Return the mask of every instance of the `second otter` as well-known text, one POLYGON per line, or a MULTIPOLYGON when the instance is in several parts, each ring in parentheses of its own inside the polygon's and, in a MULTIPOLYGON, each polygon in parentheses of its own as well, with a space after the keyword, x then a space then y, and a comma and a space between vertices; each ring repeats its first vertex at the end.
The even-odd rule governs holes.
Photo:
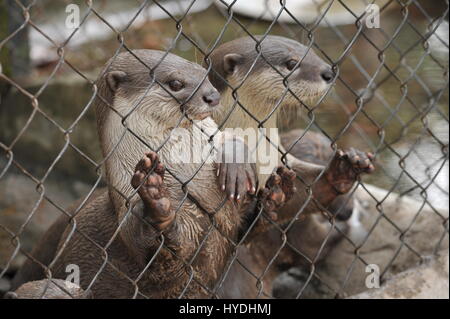
MULTIPOLYGON (((281 108, 317 98, 327 90, 334 77, 330 67, 325 63, 311 50, 297 42, 286 38, 275 36, 264 37, 245 37, 223 44, 213 51, 210 57, 213 71, 209 74, 212 84, 221 92, 223 108, 212 114, 217 123, 225 128, 252 128, 255 132, 262 128, 278 128, 278 113, 281 108)), ((301 156, 297 158, 288 153, 284 156, 287 163, 298 175, 296 186, 298 190, 291 201, 279 210, 279 224, 282 228, 291 222, 288 238, 289 245, 283 242, 281 230, 272 230, 269 235, 262 236, 253 241, 250 248, 245 247, 241 249, 240 259, 244 263, 243 267, 237 265, 223 288, 224 296, 233 298, 252 297, 263 292, 270 295, 271 280, 279 273, 282 268, 299 262, 292 259, 298 256, 306 262, 313 262, 319 258, 323 242, 333 230, 328 222, 322 223, 315 217, 309 217, 305 215, 328 209, 332 213, 337 212, 348 200, 339 195, 349 192, 360 174, 373 172, 372 154, 351 149, 347 152, 337 151, 325 160, 305 161, 299 160, 305 157, 299 145, 305 142, 304 138, 295 148, 293 153, 301 156), (264 292, 256 289, 257 277, 264 282, 264 292), (248 282, 239 288, 231 286, 236 280, 248 282), (306 191, 306 185, 311 185, 313 198, 306 191), (298 253, 282 255, 292 248, 298 253), (300 217, 304 222, 293 222, 300 217), (274 261, 277 255, 278 259, 272 265, 268 263, 274 261)), ((265 140, 256 146, 257 152, 262 144, 281 160, 282 146, 278 137, 269 136, 270 141, 265 140)), ((287 136, 284 140, 288 143, 287 147, 297 139, 287 136)), ((259 179, 264 180, 264 174, 259 173, 259 179)), ((330 236, 338 240, 341 236, 330 236)))

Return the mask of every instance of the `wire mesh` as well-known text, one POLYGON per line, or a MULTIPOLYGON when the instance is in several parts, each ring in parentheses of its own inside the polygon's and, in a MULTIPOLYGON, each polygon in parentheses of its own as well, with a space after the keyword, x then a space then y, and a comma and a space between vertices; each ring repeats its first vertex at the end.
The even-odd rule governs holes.
MULTIPOLYGON (((381 280, 388 279, 390 274, 403 270, 399 262, 405 254, 417 264, 448 245, 448 214, 444 210, 448 202, 448 24, 448 1, 441 1, 435 6, 423 1, 337 1, 307 1, 312 18, 307 21, 290 1, 259 1, 262 9, 251 14, 242 9, 242 1, 179 0, 114 2, 100 1, 74 2, 80 10, 79 26, 73 28, 61 27, 67 21, 69 0, 60 2, 12 0, 0 5, 1 99, 1 182, 0 240, 5 247, 0 259, 0 278, 8 283, 27 258, 38 264, 48 278, 53 278, 53 268, 74 237, 79 236, 91 243, 102 262, 95 275, 83 289, 87 292, 109 272, 127 282, 133 288, 122 293, 127 298, 151 298, 140 285, 142 278, 152 271, 161 258, 174 259, 183 265, 184 280, 176 297, 189 297, 192 290, 199 290, 204 297, 219 298, 230 295, 231 286, 252 285, 250 297, 332 298, 343 297, 356 292, 352 279, 357 267, 377 264, 377 251, 391 245, 381 268, 381 280), (304 184, 308 195, 290 221, 279 223, 270 221, 260 208, 251 227, 238 237, 231 237, 224 233, 217 218, 225 202, 214 211, 204 207, 189 188, 206 159, 192 175, 184 179, 173 172, 167 171, 178 183, 183 196, 177 206, 194 205, 210 220, 203 237, 189 258, 180 257, 163 233, 159 235, 157 247, 145 261, 145 266, 126 273, 107 252, 127 222, 121 219, 108 242, 100 243, 78 228, 77 215, 109 184, 104 172, 105 162, 96 139, 93 109, 95 99, 102 98, 95 80, 100 73, 99 68, 110 58, 114 59, 122 52, 128 52, 138 59, 132 50, 141 48, 162 50, 166 53, 155 67, 145 70, 151 74, 163 62, 169 52, 203 65, 208 70, 188 100, 196 93, 209 74, 215 72, 210 56, 225 42, 245 36, 253 38, 257 56, 278 73, 277 67, 264 56, 261 46, 269 35, 281 35, 301 42, 310 50, 316 51, 332 68, 336 75, 332 87, 318 102, 310 103, 294 93, 286 81, 282 97, 265 118, 252 113, 255 107, 240 99, 245 83, 254 80, 247 74, 240 86, 227 83, 232 99, 231 113, 242 109, 252 118, 256 127, 262 128, 280 112, 279 128, 284 132, 299 128, 304 129, 292 143, 279 150, 282 160, 310 131, 322 134, 330 150, 353 147, 376 154, 376 173, 363 178, 351 191, 356 201, 351 221, 341 222, 323 206, 314 216, 327 226, 323 236, 313 242, 307 241, 299 246, 315 249, 312 254, 299 249, 296 226, 315 231, 304 219, 306 206, 312 202, 320 206, 312 191, 313 186, 298 177, 304 184), (229 255, 215 282, 202 282, 204 277, 195 270, 212 236, 217 236, 229 244, 229 255), (56 218, 63 215, 68 217, 65 237, 49 264, 43 264, 30 253, 36 241, 56 218), (328 269, 327 256, 338 250, 338 244, 351 252, 338 278, 328 269), (356 238, 346 227, 355 227, 356 210, 368 210, 368 201, 373 209, 372 221, 363 234, 356 238), (372 4, 379 4, 381 25, 374 28, 367 27, 365 7, 372 4), (259 219, 270 222, 270 235, 255 238, 251 233, 259 219), (377 249, 368 243, 378 239, 377 231, 389 232, 397 242, 380 242, 377 249), (279 110, 286 95, 295 95, 297 109, 279 110), (251 266, 241 248, 258 256, 258 270, 251 266), (412 237, 420 231, 433 233, 426 245, 412 237), (236 268, 246 275, 242 282, 233 275, 236 268), (410 213, 407 222, 397 219, 405 209, 410 213), (340 24, 335 20, 343 15, 352 23, 340 24), (423 226, 428 219, 432 227, 423 226), (339 244, 332 243, 337 235, 339 244), (76 198, 82 198, 68 208, 76 198)), ((127 126, 127 115, 121 118, 123 136, 129 133, 157 154, 167 141, 155 149, 127 126)), ((130 197, 116 189, 127 203, 126 217, 133 213, 130 197)), ((164 85, 153 79, 146 90, 164 85)), ((226 128, 226 119, 217 127, 226 128)))

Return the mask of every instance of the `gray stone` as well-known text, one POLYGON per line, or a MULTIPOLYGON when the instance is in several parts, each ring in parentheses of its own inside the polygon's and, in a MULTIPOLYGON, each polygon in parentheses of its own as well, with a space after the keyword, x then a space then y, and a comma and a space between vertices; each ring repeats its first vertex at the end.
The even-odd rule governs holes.
POLYGON ((92 298, 92 295, 90 293, 84 294, 84 291, 77 285, 71 282, 59 279, 45 279, 43 280, 28 282, 19 287, 15 292, 10 292, 5 296, 6 298, 21 299, 81 299, 92 298))
MULTIPOLYGON (((306 298, 327 298, 351 296, 366 291, 366 278, 370 273, 365 264, 375 264, 383 275, 380 279, 386 281, 393 276, 418 265, 422 262, 431 259, 436 252, 448 251, 449 243, 448 226, 445 222, 448 217, 448 208, 441 208, 436 212, 429 206, 406 196, 401 197, 397 194, 366 184, 368 192, 361 187, 355 193, 359 213, 352 216, 349 240, 343 239, 331 252, 324 261, 316 265, 314 274, 320 278, 320 284, 315 280, 311 280, 301 297, 306 298)), ((295 298, 310 274, 310 269, 299 271, 307 274, 296 276, 295 271, 291 270, 276 281, 274 285, 274 291, 281 294, 285 298, 295 298), (276 286, 281 283, 284 287, 276 286)), ((441 293, 436 291, 437 296, 441 293)))
POLYGON ((350 297, 350 299, 449 299, 449 251, 425 264, 397 274, 387 281, 379 288, 372 289, 366 292, 350 297))

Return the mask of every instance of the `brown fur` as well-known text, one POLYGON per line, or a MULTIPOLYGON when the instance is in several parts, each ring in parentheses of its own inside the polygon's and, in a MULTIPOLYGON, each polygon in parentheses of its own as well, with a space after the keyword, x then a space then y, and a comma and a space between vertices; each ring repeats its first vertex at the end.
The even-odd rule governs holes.
MULTIPOLYGON (((89 275, 84 280, 82 275, 82 287, 88 286, 92 278, 101 267, 105 265, 92 290, 98 290, 96 297, 110 296, 115 297, 132 297, 139 287, 139 292, 152 297, 175 297, 182 289, 180 282, 187 279, 187 274, 183 273, 184 267, 175 261, 168 265, 160 262, 172 254, 163 248, 164 255, 162 259, 156 259, 147 271, 158 275, 158 279, 143 276, 138 283, 132 282, 146 264, 141 252, 135 252, 136 245, 143 245, 136 237, 136 228, 132 225, 119 233, 106 251, 108 257, 107 262, 103 263, 106 257, 87 261, 83 268, 87 269, 89 275), (104 285, 98 288, 98 279, 102 282, 110 282, 114 276, 121 277, 119 289, 110 289, 112 285, 104 285), (133 256, 123 257, 123 251, 128 253, 134 252, 133 256), (163 264, 161 269, 156 268, 157 264, 163 264), (139 256, 137 263, 132 259, 139 256), (160 278, 158 271, 162 272, 162 278, 160 278), (178 270, 173 274, 172 269, 178 270), (164 288, 159 290, 156 286, 164 288), (108 263, 113 261, 112 266, 108 263)), ((85 229, 95 234, 102 246, 114 235, 110 232, 117 228, 120 218, 108 219, 118 213, 122 215, 127 213, 123 206, 124 202, 118 194, 116 185, 110 185, 109 193, 98 197, 82 210, 77 216, 77 229, 79 225, 78 219, 82 220, 85 225, 95 225, 100 221, 93 217, 104 215, 108 222, 100 235, 97 229, 85 229), (99 214, 87 213, 100 210, 99 214), (107 204, 109 195, 112 200, 107 204)), ((330 228, 328 222, 316 223, 316 220, 305 219, 302 223, 294 223, 288 234, 290 243, 304 250, 309 249, 304 253, 311 261, 317 253, 318 247, 327 232, 330 228), (294 237, 290 234, 295 232, 294 237)), ((280 246, 280 232, 273 231, 267 236, 261 236, 259 240, 247 246, 240 246, 238 255, 251 264, 249 268, 258 273, 262 273, 280 246), (263 247, 257 243, 265 242, 263 247), (267 244, 267 237, 272 239, 267 244)), ((231 271, 227 276, 222 290, 227 297, 250 297, 255 296, 256 285, 253 276, 244 280, 247 274, 238 269, 238 264, 234 263, 231 271), (232 293, 232 289, 247 292, 236 294, 232 293)), ((207 256, 201 260, 200 265, 193 265, 195 270, 201 269, 194 274, 199 274, 198 281, 211 287, 217 280, 230 251, 230 246, 226 244, 218 251, 225 250, 227 254, 216 256, 211 260, 207 256), (201 267, 213 262, 202 278, 201 267), (214 274, 208 273, 211 269, 214 274)), ((270 287, 272 279, 281 271, 286 263, 295 263, 291 249, 286 248, 281 251, 280 256, 263 278, 266 292, 270 294, 270 287)), ((311 182, 324 167, 304 162, 296 162, 295 168, 307 182, 311 182)), ((86 247, 90 247, 86 251, 97 251, 96 256, 100 253, 106 253, 76 231, 76 239, 72 238, 65 250, 86 247)), ((283 213, 281 223, 289 221, 305 200, 304 185, 299 184, 298 196, 293 204, 287 207, 287 213, 283 213)), ((189 297, 207 296, 206 292, 193 281, 184 296, 189 297)), ((74 256, 63 256, 64 262, 58 262, 59 268, 56 273, 63 276, 63 265, 79 257, 79 253, 74 256)), ((104 117, 108 109, 98 109, 100 136, 105 123, 104 117)), ((317 199, 326 206, 337 196, 325 191, 325 196, 317 199)), ((233 231, 228 235, 235 238, 240 219, 234 223, 235 218, 231 218, 233 231)), ((204 193, 193 188, 189 190, 199 199, 203 199, 204 193)), ((313 204, 306 207, 306 212, 314 212, 318 209, 313 204)), ((131 79, 131 84, 126 88, 132 90, 136 86, 137 79, 131 79)), ((212 209, 210 196, 202 204, 212 209)), ((192 246, 192 242, 186 242, 182 250, 189 250, 192 246)), ((103 95, 108 92, 104 86, 99 86, 99 92, 103 95)), ((199 221, 202 228, 209 224, 209 220, 199 221)), ((106 102, 111 104, 114 100, 106 94, 106 102)), ((142 252, 155 243, 146 243, 142 252)), ((217 247, 208 250, 216 252, 217 247)), ((181 198, 175 198, 175 202, 179 202, 181 198)), ((104 148, 104 153, 109 154, 108 150, 104 148)), ((173 247, 182 247, 180 243, 173 247)), ((63 238, 68 236, 68 229, 63 238)), ((209 176, 210 181, 216 179, 209 176)), ((48 241, 45 245, 52 244, 48 241)), ((47 256, 53 255, 47 252, 47 256)), ((218 238, 222 237, 217 233, 218 238)))
MULTIPOLYGON (((311 265, 325 258, 333 247, 343 238, 342 233, 348 232, 349 226, 345 221, 336 220, 335 222, 340 231, 333 227, 329 220, 320 214, 309 214, 300 220, 293 223, 286 233, 287 243, 283 243, 283 234, 281 230, 271 227, 267 233, 255 234, 248 245, 238 250, 238 259, 245 267, 235 262, 225 281, 221 291, 224 298, 249 298, 273 296, 273 284, 278 276, 292 267, 303 267, 309 275, 311 265), (261 280, 263 289, 258 289, 258 276, 261 280)), ((312 162, 321 163, 330 159, 334 155, 326 146, 325 138, 315 132, 307 132, 302 140, 292 148, 291 153, 301 159, 312 162)), ((329 207, 329 211, 336 212, 345 220, 350 217, 353 209, 353 200, 344 195, 336 197, 329 207)), ((304 132, 300 130, 294 130, 281 136, 282 144, 287 147, 294 143, 304 132)), ((299 286, 294 295, 303 287, 299 286)))
MULTIPOLYGON (((75 215, 76 231, 72 233, 72 227, 66 227, 58 246, 58 251, 64 249, 51 270, 54 278, 66 278, 66 265, 75 264, 80 268, 81 288, 92 291, 95 298, 129 298, 134 297, 173 298, 177 297, 194 298, 209 296, 219 278, 233 248, 231 241, 236 241, 240 227, 245 204, 228 201, 217 186, 216 166, 212 163, 202 165, 170 162, 171 142, 161 148, 158 154, 162 162, 172 174, 165 173, 164 187, 171 204, 171 209, 180 208, 172 213, 175 218, 172 223, 160 231, 156 228, 148 214, 154 217, 157 211, 148 212, 139 197, 130 185, 134 167, 149 148, 157 148, 177 122, 175 117, 181 118, 180 105, 157 84, 152 87, 141 104, 130 115, 127 125, 138 138, 126 131, 120 124, 138 97, 142 97, 150 82, 149 70, 163 57, 163 52, 146 50, 132 51, 142 62, 128 53, 121 54, 111 60, 97 82, 99 97, 95 101, 100 139, 105 159, 106 175, 108 190, 92 199, 75 215), (190 196, 186 199, 180 183, 176 178, 189 182, 186 189, 190 196), (208 212, 202 211, 191 199, 196 202, 208 212), (150 145, 140 143, 139 138, 150 145), (216 226, 210 226, 213 219, 216 226), (123 132, 125 137, 119 138, 123 132)), ((169 54, 154 72, 154 76, 164 86, 170 76, 185 79, 186 89, 174 96, 184 105, 187 114, 192 117, 210 110, 202 102, 202 94, 210 94, 214 89, 206 79, 191 99, 186 101, 193 89, 204 79, 206 72, 201 67, 169 54)), ((38 258, 46 261, 55 253, 47 248, 54 241, 65 221, 59 220, 53 235, 44 237, 42 244, 48 250, 38 258)), ((204 127, 214 132, 217 128, 212 120, 207 118, 203 122, 204 127)), ((186 119, 179 124, 188 129, 192 127, 186 119)), ((209 137, 202 137, 196 142, 205 144, 209 137)))
MULTIPOLYGON (((213 51, 210 57, 213 71, 209 74, 212 84, 221 90, 223 108, 213 111, 213 118, 225 128, 252 128, 256 130, 262 120, 265 128, 277 128, 278 116, 278 111, 283 107, 299 104, 298 99, 289 92, 283 99, 283 93, 286 89, 282 78, 289 75, 287 81, 290 88, 295 95, 307 101, 323 94, 328 86, 321 78, 321 73, 330 72, 330 67, 325 63, 311 50, 292 40, 276 36, 269 36, 260 44, 262 55, 258 58, 258 54, 255 48, 256 42, 249 37, 242 38, 223 44, 213 51), (283 68, 286 61, 293 58, 301 61, 301 65, 293 73, 283 68), (242 106, 236 105, 231 90, 224 82, 224 78, 231 87, 239 87, 237 93, 239 102, 242 106), (256 58, 256 63, 243 84, 242 77, 247 74, 256 58), (272 115, 271 113, 280 99, 284 101, 272 115), (266 60, 279 70, 273 70, 266 60)), ((312 162, 302 161, 288 153, 287 159, 289 166, 308 184, 312 184, 318 175, 325 171, 322 177, 312 185, 315 199, 326 208, 337 196, 327 176, 332 171, 316 161, 312 162)), ((284 221, 288 221, 306 201, 308 197, 304 184, 298 180, 296 185, 298 190, 297 196, 284 207, 281 216, 284 221)), ((304 209, 305 213, 317 211, 318 207, 312 201, 304 209)), ((267 178, 264 174, 258 174, 262 185, 267 178)), ((270 141, 282 149, 282 145, 278 139, 270 141)), ((271 145, 275 153, 279 153, 277 149, 271 145)), ((262 165, 257 161, 258 168, 262 165)))
MULTIPOLYGON (((213 71, 210 75, 211 83, 221 91, 224 108, 212 114, 216 122, 226 128, 257 128, 262 120, 265 128, 276 128, 278 124, 278 113, 281 108, 292 105, 301 105, 296 96, 305 102, 316 98, 325 92, 329 82, 331 69, 312 51, 295 41, 281 37, 269 36, 258 47, 262 53, 258 58, 257 43, 249 37, 239 39, 223 44, 212 52, 210 59, 213 71), (286 63, 292 59, 300 62, 294 70, 287 70, 286 63), (239 87, 236 93, 240 104, 236 104, 232 94, 232 89, 239 87), (289 92, 283 97, 286 87, 284 81, 295 95, 289 92), (284 99, 278 109, 271 115, 280 99, 284 99), (242 83, 243 77, 247 75, 247 79, 242 83)), ((264 234, 258 237, 247 247, 240 247, 239 255, 243 264, 255 274, 263 284, 264 289, 257 290, 257 280, 242 267, 235 263, 222 290, 225 298, 251 298, 263 292, 271 296, 271 287, 273 279, 283 270, 293 266, 315 262, 326 255, 327 250, 342 237, 333 229, 329 221, 319 216, 312 216, 308 214, 322 212, 322 207, 329 208, 332 213, 339 211, 342 206, 349 216, 352 210, 351 201, 344 196, 338 196, 332 181, 343 178, 348 180, 348 186, 354 183, 352 168, 348 168, 348 179, 345 172, 335 173, 339 168, 329 143, 317 140, 309 135, 294 147, 287 156, 288 164, 305 183, 310 184, 323 172, 325 173, 313 184, 312 189, 315 200, 321 204, 319 208, 312 200, 304 207, 308 197, 305 184, 296 179, 297 192, 292 200, 278 211, 279 225, 282 229, 295 217, 301 219, 292 224, 287 234, 287 239, 294 250, 287 245, 277 254, 282 244, 282 233, 277 229, 272 229, 268 235, 264 234), (326 237, 329 244, 318 254, 326 237), (306 258, 300 257, 295 249, 303 253, 306 258), (298 211, 303 207, 303 211, 299 216, 298 211), (236 280, 240 283, 237 287, 236 280)), ((283 141, 271 140, 281 149, 300 137, 296 131, 294 136, 287 136, 283 141)), ((259 173, 260 182, 266 178, 259 173)), ((348 227, 343 223, 340 228, 344 230, 348 227)), ((358 153, 362 158, 366 158, 365 154, 358 153)))
MULTIPOLYGON (((65 215, 61 215, 47 230, 35 246, 31 253, 30 253, 33 259, 27 258, 13 279, 11 284, 13 289, 15 289, 27 282, 36 281, 46 277, 46 267, 51 263, 55 256, 58 244, 67 226, 69 225, 70 221, 69 217, 65 215)), ((74 203, 66 210, 69 215, 73 216, 77 208, 82 204, 83 200, 81 199, 74 203)), ((95 191, 89 198, 87 202, 89 202, 104 192, 106 189, 95 191)))

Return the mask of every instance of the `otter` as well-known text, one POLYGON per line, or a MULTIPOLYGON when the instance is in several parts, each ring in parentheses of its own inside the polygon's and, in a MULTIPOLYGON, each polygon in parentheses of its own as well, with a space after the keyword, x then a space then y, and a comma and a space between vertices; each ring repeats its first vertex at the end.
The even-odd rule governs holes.
MULTIPOLYGON (((296 144, 296 139, 303 135, 291 135, 283 139, 270 136, 270 141, 264 140, 264 147, 272 150, 277 156, 278 162, 268 164, 274 167, 283 159, 298 175, 295 185, 297 190, 292 199, 277 211, 279 216, 277 229, 270 230, 269 234, 257 235, 248 246, 240 247, 238 257, 243 267, 236 262, 223 285, 223 296, 227 298, 249 298, 261 295, 271 295, 271 283, 282 271, 300 263, 310 265, 324 256, 331 245, 323 247, 324 240, 328 238, 328 243, 336 242, 342 238, 339 232, 345 232, 348 225, 343 221, 339 231, 331 225, 349 218, 352 210, 352 199, 342 195, 349 192, 362 173, 371 173, 374 169, 372 154, 353 149, 345 151, 328 148, 325 159, 305 154, 305 150, 317 147, 315 138, 306 137, 296 144), (282 232, 285 226, 291 224, 287 234, 287 243, 283 240, 282 232), (284 150, 283 145, 289 148, 289 153, 283 156, 284 150), (257 289, 257 282, 263 282, 263 288, 257 289), (326 212, 325 218, 316 212, 326 212), (314 196, 310 198, 307 185, 314 196), (246 283, 237 286, 235 282, 246 283)), ((314 100, 324 94, 334 80, 333 70, 312 51, 296 41, 279 36, 255 37, 250 36, 231 41, 221 45, 212 52, 205 64, 213 66, 209 76, 211 83, 221 92, 223 108, 213 111, 213 117, 220 126, 226 128, 278 128, 278 115, 281 108, 297 105, 302 101, 314 100)), ((259 170, 265 164, 257 162, 259 180, 263 181, 268 177, 259 170)), ((261 147, 261 143, 256 146, 257 151, 261 147)), ((325 142, 320 147, 329 144, 325 142)))
POLYGON ((6 299, 91 299, 93 294, 87 293, 77 285, 71 282, 59 279, 43 279, 43 280, 27 282, 13 292, 7 292, 4 297, 6 299))
MULTIPOLYGON (((44 236, 32 255, 44 265, 38 272, 29 259, 14 280, 14 286, 35 277, 42 277, 43 268, 49 265, 45 275, 64 279, 66 266, 72 264, 79 266, 81 287, 92 294, 94 298, 173 298, 178 297, 195 298, 213 295, 218 281, 239 237, 241 227, 245 221, 249 205, 248 195, 253 195, 257 185, 251 165, 216 165, 226 154, 218 153, 211 162, 193 162, 190 156, 207 153, 212 143, 220 149, 220 145, 231 143, 245 149, 238 139, 223 134, 209 115, 219 104, 220 95, 208 80, 206 70, 199 66, 174 55, 152 50, 137 50, 119 54, 108 62, 96 83, 98 92, 94 103, 100 140, 104 157, 108 189, 90 199, 76 214, 67 226, 67 217, 57 221, 44 236), (52 246, 56 238, 59 242, 55 250, 52 246)), ((279 206, 280 176, 273 175, 266 185, 273 187, 258 197, 259 203, 265 207, 279 206)))
MULTIPOLYGON (((282 146, 289 150, 289 154, 300 160, 314 164, 317 164, 325 166, 333 157, 333 151, 330 145, 330 141, 322 135, 313 131, 305 131, 301 129, 294 129, 280 135, 280 141, 282 146)), ((350 194, 344 194, 336 197, 327 208, 329 212, 333 214, 337 221, 342 221, 341 226, 346 227, 344 222, 349 220, 351 218, 354 208, 354 202, 350 194)))

